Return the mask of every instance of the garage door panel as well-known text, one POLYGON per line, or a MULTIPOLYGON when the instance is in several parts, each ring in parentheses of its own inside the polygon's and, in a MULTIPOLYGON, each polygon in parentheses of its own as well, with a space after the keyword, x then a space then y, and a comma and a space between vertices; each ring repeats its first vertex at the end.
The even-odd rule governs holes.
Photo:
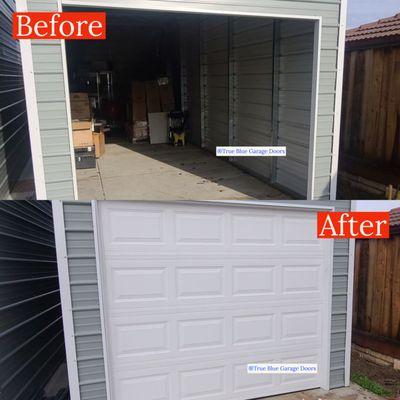
POLYGON ((135 255, 148 251, 151 247, 156 255, 158 251, 178 254, 182 251, 192 252, 203 252, 204 248, 212 252, 252 252, 256 248, 269 254, 275 250, 307 252, 310 248, 314 251, 323 249, 323 243, 316 239, 316 219, 314 213, 299 213, 294 211, 284 216, 270 210, 262 211, 250 208, 244 213, 234 208, 228 210, 214 211, 206 207, 198 207, 189 211, 181 207, 166 206, 162 209, 155 205, 136 205, 120 202, 117 209, 102 208, 102 216, 105 222, 104 237, 104 250, 107 255, 135 255))
POLYGON ((263 396, 267 393, 272 395, 282 393, 282 387, 288 392, 306 389, 319 386, 319 375, 300 375, 284 377, 280 375, 251 375, 247 373, 247 364, 255 362, 263 363, 267 362, 274 363, 283 362, 294 363, 298 362, 319 363, 321 358, 318 351, 311 355, 305 356, 304 351, 298 349, 292 356, 279 360, 273 357, 267 352, 259 352, 256 357, 251 358, 245 355, 237 358, 204 362, 201 361, 184 366, 179 364, 162 367, 143 368, 139 371, 130 371, 126 369, 119 371, 117 378, 118 383, 117 399, 131 400, 133 392, 142 399, 208 399, 223 400, 227 399, 240 400, 245 400, 257 398, 263 396))
POLYGON ((275 307, 232 309, 220 311, 208 311, 183 310, 148 315, 116 317, 112 319, 110 332, 113 338, 112 355, 114 364, 122 368, 133 366, 138 362, 143 367, 147 366, 191 362, 194 358, 197 360, 218 358, 222 359, 252 353, 254 357, 260 350, 269 351, 275 358, 280 359, 282 353, 301 350, 305 347, 309 350, 318 350, 321 344, 320 340, 322 327, 321 308, 316 308, 310 311, 306 305, 294 306, 290 305, 283 308, 275 307))
POLYGON ((145 399, 247 399, 321 386, 323 370, 319 375, 297 375, 293 377, 248 375, 245 367, 248 362, 269 361, 279 363, 290 358, 302 363, 312 359, 322 363, 328 296, 331 246, 328 241, 316 240, 316 213, 305 210, 235 206, 112 202, 100 204, 100 215, 102 219, 101 246, 104 257, 102 266, 112 388, 115 398, 130 399, 133 391, 145 399))
MULTIPOLYGON (((321 288, 326 271, 324 267, 322 258, 314 257, 306 257, 300 260, 295 258, 289 259, 273 258, 266 261, 244 258, 242 260, 221 258, 217 260, 170 259, 148 260, 110 260, 110 268, 107 274, 108 289, 110 306, 114 309, 156 308, 163 307, 176 307, 183 303, 187 305, 210 304, 228 304, 246 301, 256 301, 261 300, 265 302, 295 300, 301 295, 301 299, 316 299, 321 295, 321 288)), ((201 254, 197 254, 195 258, 201 258, 201 254)))

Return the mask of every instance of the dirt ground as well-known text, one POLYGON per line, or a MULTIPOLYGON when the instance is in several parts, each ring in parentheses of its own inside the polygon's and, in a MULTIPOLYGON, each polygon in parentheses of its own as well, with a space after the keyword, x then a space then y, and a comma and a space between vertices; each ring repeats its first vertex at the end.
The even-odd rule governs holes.
MULTIPOLYGON (((361 358, 359 354, 352 352, 351 369, 351 373, 358 373, 367 376, 370 380, 374 381, 379 384, 384 388, 395 394, 394 398, 397 399, 396 394, 400 393, 400 371, 395 371, 392 367, 388 366, 384 366, 378 365, 362 358, 361 358)), ((391 399, 394 397, 389 397, 387 398, 391 399)))

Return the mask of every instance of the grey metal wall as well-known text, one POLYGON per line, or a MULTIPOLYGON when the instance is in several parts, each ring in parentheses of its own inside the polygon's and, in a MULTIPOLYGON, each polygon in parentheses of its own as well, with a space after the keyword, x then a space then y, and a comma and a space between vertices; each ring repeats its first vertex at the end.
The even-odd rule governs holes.
POLYGON ((34 399, 36 395, 42 391, 44 386, 65 358, 62 318, 58 280, 54 233, 51 206, 48 202, 1 201, 0 206, 0 399, 17 400, 34 399))
MULTIPOLYGON (((74 305, 73 309, 77 343, 77 357, 81 380, 81 391, 82 399, 106 399, 104 365, 102 348, 101 325, 99 310, 97 277, 95 263, 92 216, 90 204, 74 203, 64 203, 64 216, 66 223, 66 229, 70 276, 71 282, 71 293, 74 305), (97 397, 91 397, 94 393, 97 397), (80 338, 83 331, 84 336, 80 338)), ((349 240, 336 240, 334 244, 333 295, 332 300, 330 384, 331 388, 341 387, 345 386, 345 353, 347 309, 348 293, 347 289, 349 254, 349 240)), ((348 211, 351 207, 350 201, 325 201, 317 203, 332 206, 338 211, 348 211)), ((303 204, 311 204, 306 201, 299 201, 303 204)))
POLYGON ((75 333, 76 355, 79 379, 81 400, 106 400, 105 372, 103 351, 99 299, 93 226, 91 203, 65 202, 63 206, 70 285, 75 333))
POLYGON ((29 136, 22 71, 19 42, 12 39, 12 12, 15 11, 15 0, 4 0, 0 2, 0 199, 4 199, 8 198, 13 188, 27 164, 31 166, 31 160, 29 136))
POLYGON ((186 71, 186 79, 187 87, 186 94, 187 98, 188 122, 189 127, 188 132, 188 140, 195 145, 201 146, 201 98, 200 65, 200 42, 200 16, 186 16, 180 19, 181 26, 180 37, 182 54, 185 59, 186 71))
MULTIPOLYGON (((32 47, 33 65, 34 71, 42 148, 47 199, 74 199, 73 178, 68 128, 67 108, 64 79, 61 44, 60 40, 32 40, 32 47)), ((57 11, 57 2, 53 0, 28 0, 28 11, 57 11)))
POLYGON ((276 99, 276 145, 287 146, 287 156, 276 158, 276 169, 274 178, 275 182, 306 199, 307 193, 309 165, 309 147, 311 127, 311 115, 312 81, 314 46, 314 22, 306 21, 298 21, 280 20, 277 26, 276 51, 278 76, 276 99))
MULTIPOLYGON (((273 19, 265 18, 232 17, 231 30, 232 43, 233 85, 233 145, 242 146, 267 146, 272 145, 272 100, 273 78, 273 54, 274 24, 273 19)), ((233 161, 240 166, 255 173, 262 178, 269 179, 271 174, 271 159, 263 157, 239 158, 233 161)))
POLYGON ((203 124, 204 146, 210 151, 215 152, 215 147, 220 146, 229 145, 229 53, 229 40, 228 17, 222 16, 209 16, 202 19, 202 45, 201 62, 203 109, 203 124))
MULTIPOLYGON (((334 261, 332 309, 331 336, 331 347, 330 384, 331 388, 342 387, 345 382, 345 359, 346 355, 345 351, 347 320, 347 303, 353 299, 349 298, 348 287, 348 280, 349 272, 348 268, 349 262, 349 245, 350 241, 347 239, 345 240, 335 240, 334 247, 334 261)), ((351 201, 337 201, 333 203, 336 211, 349 211, 351 208, 351 201)))

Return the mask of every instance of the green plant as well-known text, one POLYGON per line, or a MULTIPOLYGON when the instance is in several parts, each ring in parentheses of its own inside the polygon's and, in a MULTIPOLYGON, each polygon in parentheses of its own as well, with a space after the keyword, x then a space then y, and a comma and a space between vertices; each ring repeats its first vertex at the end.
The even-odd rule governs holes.
POLYGON ((380 396, 389 397, 394 396, 394 393, 389 390, 386 389, 376 382, 375 382, 366 376, 362 374, 358 373, 352 373, 351 376, 351 380, 363 388, 375 394, 380 396))

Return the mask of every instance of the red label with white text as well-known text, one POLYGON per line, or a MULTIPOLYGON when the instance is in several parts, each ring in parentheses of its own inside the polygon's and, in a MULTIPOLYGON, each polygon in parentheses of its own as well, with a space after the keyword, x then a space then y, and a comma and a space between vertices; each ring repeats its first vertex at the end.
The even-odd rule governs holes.
POLYGON ((13 15, 13 39, 50 39, 99 40, 106 39, 106 12, 15 12, 13 15))
POLYGON ((318 212, 318 238, 325 239, 344 239, 348 238, 367 239, 388 239, 390 234, 389 217, 389 212, 318 212))

